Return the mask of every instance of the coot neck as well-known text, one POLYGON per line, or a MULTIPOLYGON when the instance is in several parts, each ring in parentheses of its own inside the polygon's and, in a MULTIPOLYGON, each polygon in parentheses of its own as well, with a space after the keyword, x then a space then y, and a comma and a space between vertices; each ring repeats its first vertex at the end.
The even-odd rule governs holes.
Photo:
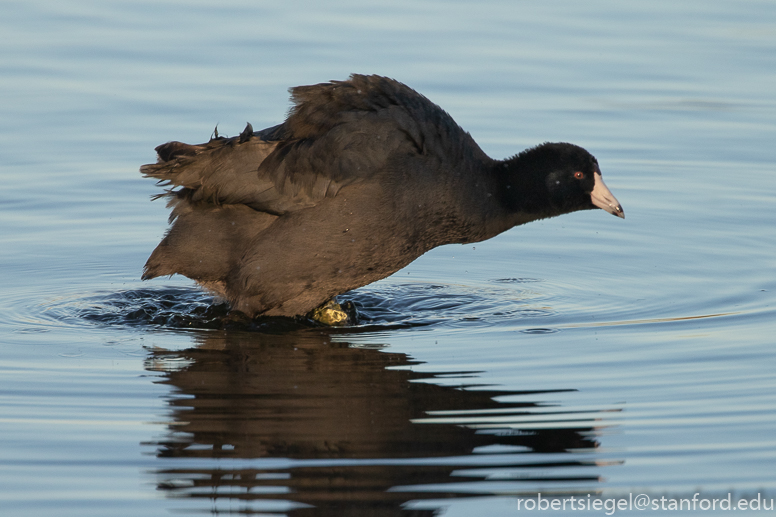
POLYGON ((502 204, 512 226, 555 215, 550 198, 549 192, 545 183, 546 171, 542 164, 534 161, 526 160, 524 156, 519 155, 505 160, 498 160, 493 163, 493 175, 500 192, 499 200, 502 204))

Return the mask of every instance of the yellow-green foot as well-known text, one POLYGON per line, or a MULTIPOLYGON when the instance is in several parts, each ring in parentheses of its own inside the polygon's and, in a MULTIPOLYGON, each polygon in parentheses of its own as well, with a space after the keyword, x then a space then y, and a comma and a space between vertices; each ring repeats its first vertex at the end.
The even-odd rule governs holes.
POLYGON ((309 315, 310 318, 324 325, 331 326, 338 326, 353 325, 357 323, 357 314, 354 305, 350 302, 346 302, 339 304, 332 299, 312 311, 309 315))

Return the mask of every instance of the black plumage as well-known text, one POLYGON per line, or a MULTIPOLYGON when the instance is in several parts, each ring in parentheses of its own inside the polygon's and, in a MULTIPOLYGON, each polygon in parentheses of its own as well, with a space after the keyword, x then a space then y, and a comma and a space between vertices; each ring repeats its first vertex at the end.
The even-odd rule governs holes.
POLYGON ((253 317, 260 314, 289 316, 305 314, 336 295, 386 277, 439 244, 468 243, 488 239, 518 224, 597 206, 623 218, 622 208, 604 185, 596 159, 581 147, 564 143, 543 144, 503 161, 490 159, 445 111, 402 83, 384 77, 354 75, 348 80, 291 88, 293 107, 284 123, 255 133, 249 124, 237 138, 216 137, 199 146, 172 142, 157 147, 159 163, 141 166, 142 173, 172 187, 165 194, 172 209, 170 230, 145 264, 144 279, 177 273, 189 277, 228 300, 234 309, 253 317))

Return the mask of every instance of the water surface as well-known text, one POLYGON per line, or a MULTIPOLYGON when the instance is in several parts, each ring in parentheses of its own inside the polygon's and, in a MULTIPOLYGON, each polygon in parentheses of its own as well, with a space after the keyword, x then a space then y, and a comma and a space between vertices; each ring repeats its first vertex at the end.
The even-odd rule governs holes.
POLYGON ((776 189, 776 5, 770 2, 558 2, 534 4, 495 1, 366 3, 52 2, 5 3, 0 9, 2 150, 0 157, 0 500, 7 515, 187 515, 216 514, 313 515, 517 515, 517 498, 655 496, 776 497, 776 405, 774 193, 776 189), (351 72, 387 74, 411 85, 443 107, 496 159, 544 141, 570 141, 591 149, 627 214, 624 222, 597 210, 529 224, 486 242, 435 249, 390 278, 347 294, 365 317, 356 328, 326 329, 292 321, 234 322, 224 308, 181 277, 140 283, 141 266, 166 229, 165 204, 148 199, 158 191, 136 168, 154 160, 153 147, 168 140, 205 141, 217 125, 221 134, 236 135, 249 120, 256 129, 280 123, 288 107, 286 87, 344 78, 351 72))

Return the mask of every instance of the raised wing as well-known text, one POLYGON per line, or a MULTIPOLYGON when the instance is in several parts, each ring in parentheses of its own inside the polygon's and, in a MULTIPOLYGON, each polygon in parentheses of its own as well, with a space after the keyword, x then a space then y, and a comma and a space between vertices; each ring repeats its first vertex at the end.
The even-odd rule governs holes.
POLYGON ((204 144, 194 145, 172 142, 156 147, 160 162, 140 167, 144 175, 159 179, 162 184, 181 188, 168 190, 173 206, 182 201, 246 205, 258 211, 278 215, 312 206, 350 184, 365 180, 386 169, 393 158, 405 159, 431 153, 450 139, 474 143, 444 111, 413 90, 400 83, 383 77, 352 75, 350 80, 292 88, 290 93, 295 104, 284 124, 255 133, 249 123, 241 135, 231 138, 217 137, 204 144))

